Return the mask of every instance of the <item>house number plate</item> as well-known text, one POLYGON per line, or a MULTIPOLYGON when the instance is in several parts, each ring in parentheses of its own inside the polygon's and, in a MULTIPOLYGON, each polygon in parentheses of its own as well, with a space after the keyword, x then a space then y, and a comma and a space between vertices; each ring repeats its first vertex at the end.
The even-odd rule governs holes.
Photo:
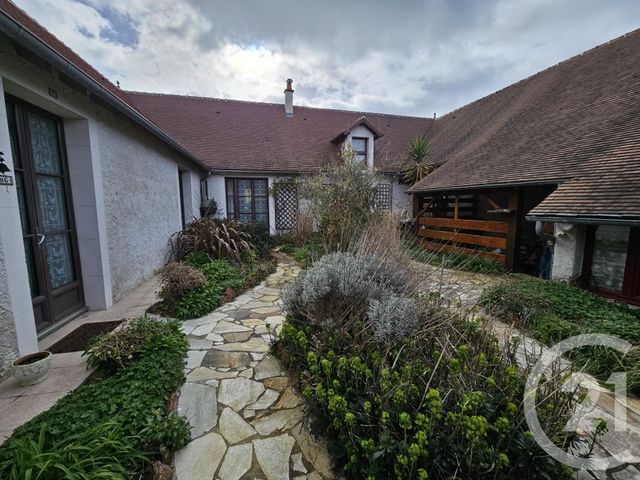
POLYGON ((8 175, 0 175, 0 185, 6 186, 10 186, 13 185, 13 177, 8 175))

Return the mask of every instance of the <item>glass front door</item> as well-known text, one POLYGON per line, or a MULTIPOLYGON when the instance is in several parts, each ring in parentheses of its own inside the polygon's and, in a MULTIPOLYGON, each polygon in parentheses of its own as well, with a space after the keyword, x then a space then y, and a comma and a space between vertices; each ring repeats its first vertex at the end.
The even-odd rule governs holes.
POLYGON ((29 281, 37 330, 41 331, 84 307, 84 303, 73 216, 71 212, 71 201, 66 160, 63 147, 61 125, 59 119, 45 112, 9 98, 6 103, 20 214, 29 281))

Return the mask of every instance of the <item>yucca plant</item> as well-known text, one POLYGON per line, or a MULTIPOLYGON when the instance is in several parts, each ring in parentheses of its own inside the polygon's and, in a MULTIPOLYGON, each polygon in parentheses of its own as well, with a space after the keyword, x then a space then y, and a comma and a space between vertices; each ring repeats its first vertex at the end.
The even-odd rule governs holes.
POLYGON ((406 163, 401 172, 400 177, 401 182, 405 184, 412 185, 420 181, 433 170, 433 165, 426 160, 430 152, 430 144, 425 136, 420 136, 411 141, 408 147, 408 158, 406 163))
POLYGON ((195 219, 180 231, 175 233, 171 238, 171 260, 182 261, 190 252, 201 251, 207 254, 210 259, 226 259, 236 262, 240 261, 242 253, 253 250, 254 246, 250 243, 250 237, 236 220, 229 219, 223 220, 206 217, 195 219))

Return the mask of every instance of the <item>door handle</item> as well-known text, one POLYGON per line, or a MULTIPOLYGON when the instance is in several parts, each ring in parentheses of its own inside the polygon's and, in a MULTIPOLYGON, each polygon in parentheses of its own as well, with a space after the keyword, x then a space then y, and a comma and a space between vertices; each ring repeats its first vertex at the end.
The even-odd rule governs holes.
POLYGON ((40 246, 44 241, 46 237, 44 234, 41 234, 39 233, 35 235, 37 235, 38 239, 37 245, 40 246))

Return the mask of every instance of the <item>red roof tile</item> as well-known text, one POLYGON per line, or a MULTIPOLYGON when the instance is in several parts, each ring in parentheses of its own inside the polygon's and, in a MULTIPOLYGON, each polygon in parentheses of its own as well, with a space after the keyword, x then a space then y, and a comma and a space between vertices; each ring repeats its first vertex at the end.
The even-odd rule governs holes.
POLYGON ((161 128, 213 169, 250 170, 282 172, 297 172, 312 171, 334 160, 337 156, 337 146, 331 142, 335 137, 355 124, 365 124, 381 137, 375 143, 375 154, 374 165, 382 171, 397 172, 406 160, 407 146, 412 139, 423 134, 432 123, 432 119, 365 112, 325 109, 294 106, 294 117, 286 117, 283 104, 251 102, 210 98, 135 92, 127 93, 138 108, 161 128))

